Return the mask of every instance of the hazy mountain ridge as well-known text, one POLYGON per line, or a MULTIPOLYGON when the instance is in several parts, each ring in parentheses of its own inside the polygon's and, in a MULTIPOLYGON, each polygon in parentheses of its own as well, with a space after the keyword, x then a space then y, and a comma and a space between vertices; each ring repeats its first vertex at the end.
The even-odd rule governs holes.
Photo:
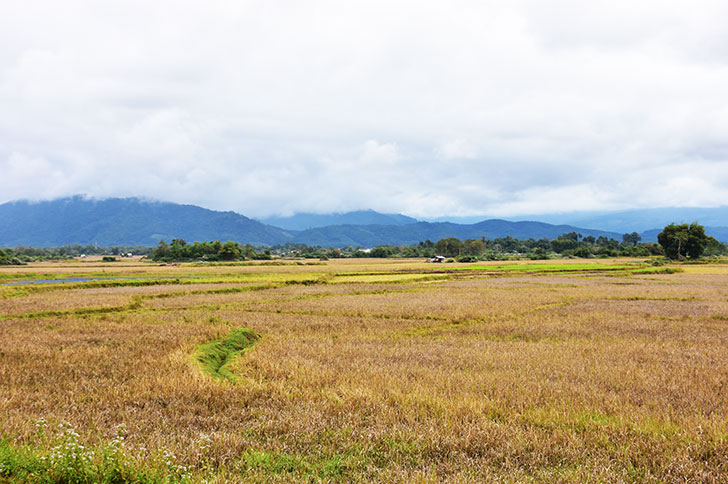
POLYGON ((559 223, 624 233, 633 232, 643 233, 655 229, 660 229, 671 223, 691 223, 697 221, 702 225, 713 228, 728 227, 728 205, 718 207, 667 207, 648 209, 639 209, 623 211, 593 212, 575 212, 567 214, 550 214, 539 216, 538 219, 548 223, 559 224, 559 223))
POLYGON ((297 213, 288 217, 271 217, 259 219, 262 223, 282 228, 288 230, 300 231, 317 228, 335 225, 404 225, 418 222, 417 219, 401 214, 390 214, 380 213, 373 210, 363 210, 341 213, 324 214, 304 213, 297 213))
POLYGON ((545 223, 526 221, 516 222, 494 219, 480 222, 476 224, 466 224, 420 222, 404 225, 349 225, 322 227, 299 232, 294 236, 294 241, 311 245, 333 246, 362 245, 368 247, 385 244, 408 245, 429 239, 433 241, 449 237, 455 237, 462 240, 472 238, 478 239, 485 237, 490 239, 510 236, 520 239, 532 238, 537 239, 544 238, 553 239, 564 233, 576 232, 586 235, 613 237, 621 241, 621 234, 603 231, 579 228, 566 225, 557 226, 545 223))
MULTIPOLYGON (((354 212, 355 216, 382 218, 388 222, 383 224, 354 224, 332 225, 297 231, 267 225, 234 212, 220 212, 196 206, 146 200, 135 198, 116 198, 97 200, 75 197, 39 202, 17 201, 0 205, 0 246, 13 247, 21 245, 41 247, 59 246, 68 244, 127 245, 155 245, 160 240, 170 241, 175 237, 189 241, 230 240, 257 245, 274 245, 292 242, 329 247, 357 246, 372 247, 385 244, 406 245, 429 239, 433 241, 448 237, 456 237, 462 240, 470 238, 494 238, 510 236, 520 239, 552 239, 564 233, 577 232, 583 235, 612 237, 620 241, 623 231, 610 231, 532 221, 509 221, 498 219, 485 220, 474 224, 460 224, 448 222, 425 222, 401 223, 412 219, 402 215, 382 214, 372 211, 354 212)), ((722 241, 728 240, 728 227, 706 227, 707 233, 722 241)), ((654 241, 660 228, 642 233, 644 241, 654 241)), ((334 214, 333 217, 342 217, 348 214, 334 214)))

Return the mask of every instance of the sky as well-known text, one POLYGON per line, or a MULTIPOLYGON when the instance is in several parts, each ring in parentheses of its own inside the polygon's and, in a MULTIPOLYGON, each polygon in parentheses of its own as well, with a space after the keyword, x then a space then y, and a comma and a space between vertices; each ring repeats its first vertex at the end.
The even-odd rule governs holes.
POLYGON ((18 199, 43 200, 79 194, 95 198, 134 196, 234 211, 253 217, 370 209, 419 217, 534 214, 674 206, 719 206, 728 198, 728 1, 615 0, 401 1, 86 1, 0 1, 0 203, 18 199))

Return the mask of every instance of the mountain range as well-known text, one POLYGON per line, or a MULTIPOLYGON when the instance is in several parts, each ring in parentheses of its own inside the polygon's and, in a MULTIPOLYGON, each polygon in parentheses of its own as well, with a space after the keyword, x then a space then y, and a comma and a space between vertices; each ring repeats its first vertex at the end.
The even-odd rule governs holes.
MULTIPOLYGON (((530 221, 483 220, 476 223, 424 222, 399 214, 383 214, 371 210, 324 215, 307 213, 258 221, 232 211, 222 212, 195 206, 132 198, 113 198, 98 200, 76 196, 49 201, 14 201, 0 205, 0 247, 26 246, 47 247, 72 244, 121 245, 154 245, 161 240, 184 239, 188 241, 231 240, 254 245, 275 245, 289 242, 330 247, 358 246, 371 247, 384 244, 407 245, 428 239, 434 241, 447 237, 468 238, 496 238, 510 236, 520 239, 554 238, 564 233, 577 232, 583 235, 611 237, 620 240, 623 233, 630 231, 642 232, 644 241, 654 241, 660 229, 644 230, 629 230, 637 225, 621 225, 629 228, 609 231, 591 227, 530 221)), ((728 241, 728 226, 706 227, 707 232, 722 241, 728 241)), ((717 213, 714 221, 722 222, 717 213)))
POLYGON ((659 229, 671 223, 691 223, 697 221, 702 225, 713 228, 728 227, 728 205, 714 208, 696 207, 669 207, 622 211, 602 212, 574 212, 566 214, 554 214, 538 216, 539 220, 547 223, 575 225, 580 227, 595 228, 623 233, 630 232, 637 232, 642 233, 655 229, 659 229))
POLYGON ((385 214, 377 212, 373 210, 364 210, 342 213, 325 214, 299 213, 286 217, 271 217, 260 220, 261 222, 288 230, 301 231, 314 228, 336 225, 404 225, 418 222, 418 220, 401 214, 385 214))
POLYGON ((284 230, 261 223, 234 212, 213 211, 196 206, 143 200, 135 198, 113 198, 102 200, 87 199, 77 196, 50 201, 33 202, 23 201, 11 202, 0 205, 0 246, 9 247, 21 245, 40 247, 58 246, 77 243, 82 245, 95 244, 100 246, 123 245, 155 245, 161 240, 169 241, 174 238, 181 238, 189 241, 222 240, 234 240, 257 245, 273 245, 293 237, 284 230))

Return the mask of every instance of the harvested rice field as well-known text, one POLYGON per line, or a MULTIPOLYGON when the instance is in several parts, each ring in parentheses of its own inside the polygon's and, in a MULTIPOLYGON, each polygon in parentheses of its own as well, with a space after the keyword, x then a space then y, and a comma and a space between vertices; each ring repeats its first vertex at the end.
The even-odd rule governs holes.
POLYGON ((665 483, 728 483, 728 263, 653 265, 643 260, 584 260, 434 264, 410 260, 345 259, 341 260, 218 265, 160 265, 135 259, 108 263, 90 260, 0 268, 0 482, 138 482, 142 483, 351 482, 414 483, 464 482, 665 483))

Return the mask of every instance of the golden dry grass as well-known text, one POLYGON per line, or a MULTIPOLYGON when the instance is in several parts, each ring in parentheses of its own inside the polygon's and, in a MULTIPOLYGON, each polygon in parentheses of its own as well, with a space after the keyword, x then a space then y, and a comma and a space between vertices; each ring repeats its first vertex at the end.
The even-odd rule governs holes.
MULTIPOLYGON (((408 261, 339 260, 316 266, 159 266, 132 260, 114 267, 119 274, 195 278, 184 283, 130 287, 43 286, 25 291, 21 286, 2 286, 0 302, 0 439, 42 447, 35 424, 41 418, 54 425, 67 421, 91 447, 123 434, 128 448, 145 464, 155 450, 168 449, 197 476, 224 482, 376 481, 380 482, 728 482, 728 273, 723 266, 687 266, 684 273, 654 275, 451 271, 466 265, 434 265, 408 261), (234 385, 207 377, 191 357, 198 345, 224 336, 233 327, 250 328, 263 338, 232 365, 239 382, 234 385)), ((20 268, 25 274, 98 274, 100 262, 62 265, 45 264, 20 268)))

